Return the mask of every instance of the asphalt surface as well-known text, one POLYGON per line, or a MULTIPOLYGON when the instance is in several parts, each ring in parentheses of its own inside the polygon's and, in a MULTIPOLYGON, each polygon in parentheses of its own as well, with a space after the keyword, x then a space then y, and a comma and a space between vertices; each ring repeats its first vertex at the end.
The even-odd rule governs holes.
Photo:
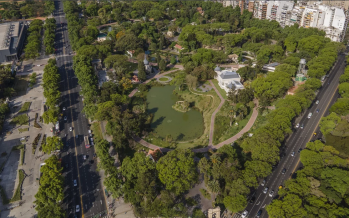
MULTIPOLYGON (((338 60, 332 71, 330 72, 329 76, 324 82, 318 93, 316 98, 310 108, 303 113, 299 125, 305 125, 303 129, 295 127, 297 123, 294 124, 294 131, 288 138, 280 150, 281 154, 280 162, 276 165, 273 171, 269 176, 265 178, 265 186, 259 185, 259 186, 252 195, 250 199, 254 197, 254 203, 249 203, 246 209, 248 213, 247 217, 256 217, 259 210, 262 210, 261 218, 267 218, 268 215, 265 209, 266 205, 270 204, 272 200, 278 198, 278 191, 280 185, 284 186, 284 181, 289 179, 295 176, 294 172, 302 166, 300 162, 300 153, 298 152, 300 148, 304 149, 307 143, 311 140, 319 139, 322 135, 319 129, 319 123, 321 118, 328 115, 328 110, 338 97, 338 87, 340 75, 344 72, 345 65, 345 54, 338 55, 338 60), (264 195, 263 190, 268 186, 268 191, 264 195), (274 194, 271 198, 269 195, 272 190, 274 190, 274 194), (308 118, 309 113, 312 113, 312 117, 308 118), (282 174, 283 169, 286 169, 286 173, 282 174), (294 156, 291 156, 292 152, 294 152, 294 156), (316 112, 318 108, 320 112, 316 112), (317 136, 313 136, 315 132, 317 136), (319 100, 318 104, 315 103, 319 100)), ((242 217, 239 213, 234 215, 234 218, 242 217)), ((261 179, 260 184, 263 183, 261 179)))
POLYGON ((88 135, 89 125, 88 121, 82 112, 83 108, 83 97, 79 95, 80 87, 78 84, 78 80, 75 76, 72 68, 73 60, 73 56, 69 54, 72 52, 68 37, 67 24, 63 10, 63 3, 60 1, 55 1, 56 11, 54 15, 57 25, 55 44, 56 48, 56 56, 57 64, 61 78, 60 88, 61 92, 61 103, 60 107, 62 111, 63 117, 60 122, 60 135, 64 143, 64 147, 61 152, 62 164, 64 168, 63 174, 65 178, 65 198, 63 204, 66 211, 69 217, 98 217, 106 215, 107 209, 105 199, 104 190, 102 189, 100 176, 97 172, 97 164, 93 157, 94 151, 94 147, 86 148, 84 141, 84 136, 88 135), (79 205, 80 211, 76 213, 76 205, 79 205), (77 182, 77 186, 74 186, 74 179, 77 182), (71 126, 72 131, 68 130, 71 126), (86 154, 86 160, 83 159, 86 154), (65 24, 62 27, 61 23, 65 24), (66 122, 63 118, 66 117, 66 122))

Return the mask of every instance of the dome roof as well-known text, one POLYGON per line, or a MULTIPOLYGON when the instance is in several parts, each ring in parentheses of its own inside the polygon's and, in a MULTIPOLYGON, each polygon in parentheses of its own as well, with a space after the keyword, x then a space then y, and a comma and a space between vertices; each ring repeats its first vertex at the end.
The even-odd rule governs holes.
POLYGON ((220 67, 218 66, 213 70, 216 71, 221 71, 220 67))
POLYGON ((149 65, 149 63, 146 57, 146 56, 145 54, 143 62, 145 66, 146 65, 149 65))

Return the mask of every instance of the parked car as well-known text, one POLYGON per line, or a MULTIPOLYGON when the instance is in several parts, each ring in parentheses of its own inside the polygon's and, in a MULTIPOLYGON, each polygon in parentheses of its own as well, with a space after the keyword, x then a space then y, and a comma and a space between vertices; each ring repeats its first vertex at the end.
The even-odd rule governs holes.
POLYGON ((296 128, 299 128, 300 124, 298 123, 297 122, 296 128))
POLYGON ((303 149, 301 147, 298 151, 299 154, 303 149))
POLYGON ((261 184, 261 186, 264 186, 266 182, 264 179, 261 184))
POLYGON ((83 156, 84 160, 86 160, 86 155, 83 156))
POLYGON ((79 205, 76 205, 76 212, 80 212, 80 208, 79 205))
POLYGON ((319 100, 318 101, 317 99, 316 104, 319 104, 319 100))
POLYGON ((72 131, 72 127, 69 127, 69 131, 72 131))

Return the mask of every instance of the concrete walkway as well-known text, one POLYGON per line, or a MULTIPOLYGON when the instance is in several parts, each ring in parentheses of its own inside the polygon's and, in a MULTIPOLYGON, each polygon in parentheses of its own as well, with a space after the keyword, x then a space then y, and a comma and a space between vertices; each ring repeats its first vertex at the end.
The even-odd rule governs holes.
MULTIPOLYGON (((248 122, 244 128, 238 133, 232 137, 216 145, 213 145, 214 124, 215 118, 216 115, 223 105, 225 101, 225 100, 221 95, 210 79, 210 83, 221 100, 220 104, 212 114, 211 119, 209 138, 209 143, 207 147, 196 149, 191 150, 196 153, 201 153, 206 152, 210 149, 218 149, 226 144, 230 144, 239 139, 242 135, 250 130, 258 116, 258 101, 254 99, 255 106, 253 110, 253 112, 248 122)), ((158 146, 150 143, 136 136, 135 135, 134 140, 137 142, 148 148, 153 149, 151 150, 159 149, 163 152, 167 152, 173 149, 163 148, 158 146)), ((158 74, 153 77, 152 78, 145 81, 144 84, 146 84, 152 80, 154 78, 159 78, 166 75, 176 71, 179 69, 183 69, 183 65, 175 65, 171 67, 179 68, 178 69, 166 72, 162 74, 158 74)), ((134 95, 138 90, 139 89, 134 89, 129 95, 130 98, 134 96, 134 95)))

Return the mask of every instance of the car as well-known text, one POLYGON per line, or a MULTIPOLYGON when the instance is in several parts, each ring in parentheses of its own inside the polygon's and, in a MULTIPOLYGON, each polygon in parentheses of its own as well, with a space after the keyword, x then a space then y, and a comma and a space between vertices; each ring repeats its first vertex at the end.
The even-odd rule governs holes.
POLYGON ((304 123, 303 125, 302 123, 300 128, 303 129, 304 127, 304 123))
POLYGON ((86 155, 83 156, 84 160, 86 160, 86 155))
POLYGON ((91 130, 88 130, 88 133, 91 134, 92 133, 91 130))
POLYGON ((274 190, 272 190, 271 192, 270 190, 269 197, 273 197, 274 193, 274 190))
POLYGON ((69 127, 69 131, 72 131, 72 127, 69 127))
POLYGON ((296 128, 299 128, 300 124, 298 123, 297 122, 296 128))
POLYGON ((97 157, 96 153, 94 153, 93 158, 96 158, 97 157))
POLYGON ((316 112, 319 113, 319 109, 317 109, 316 112))
POLYGON ((319 104, 319 100, 318 101, 317 99, 316 104, 319 104))
POLYGON ((299 153, 304 149, 301 148, 299 148, 298 153, 299 153))
POLYGON ((80 206, 78 205, 76 205, 76 212, 80 212, 80 206))
POLYGON ((308 119, 310 119, 312 115, 312 113, 309 113, 308 115, 308 119))
POLYGON ((286 173, 286 168, 284 168, 281 173, 284 174, 286 173))
POLYGON ((64 118, 65 122, 67 120, 67 116, 65 116, 64 118))
POLYGON ((63 111, 67 110, 65 109, 67 108, 63 107, 63 111))
POLYGON ((77 180, 74 180, 74 187, 78 186, 77 185, 77 180))
POLYGON ((90 132, 89 137, 93 137, 91 133, 90 132))
POLYGON ((248 211, 246 210, 242 213, 241 218, 246 218, 248 214, 248 211))
POLYGON ((291 154, 292 158, 295 154, 295 153, 294 150, 291 154))
POLYGON ((279 189, 282 189, 284 187, 281 185, 280 184, 279 189))
POLYGON ((261 214, 262 214, 262 210, 259 210, 257 213, 256 218, 260 218, 261 214))
POLYGON ((94 141, 92 137, 90 139, 92 143, 94 141))
POLYGON ((254 203, 255 199, 255 196, 254 196, 250 199, 249 203, 252 203, 250 204, 254 203))
POLYGON ((264 186, 266 182, 264 179, 261 184, 261 186, 264 186))
POLYGON ((76 135, 76 138, 78 138, 78 135, 76 135))
POLYGON ((316 136, 318 134, 315 132, 314 131, 313 136, 316 136))
POLYGON ((268 190, 268 187, 266 187, 263 191, 264 194, 266 194, 268 190))

